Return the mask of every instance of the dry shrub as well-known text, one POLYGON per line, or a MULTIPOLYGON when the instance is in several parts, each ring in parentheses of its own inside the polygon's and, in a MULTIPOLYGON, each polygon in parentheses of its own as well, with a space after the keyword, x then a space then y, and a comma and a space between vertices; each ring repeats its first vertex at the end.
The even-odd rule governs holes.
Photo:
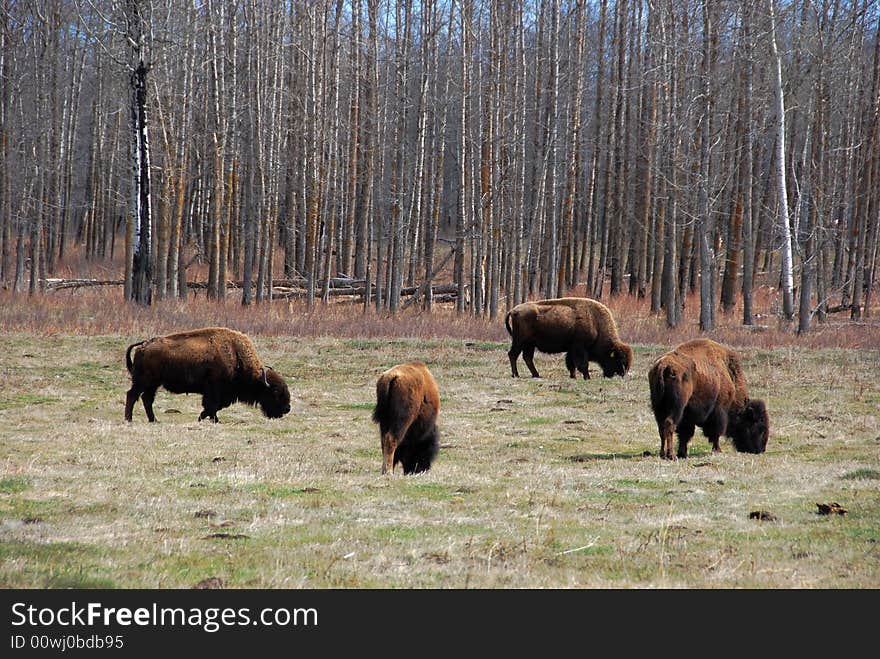
MULTIPOLYGON (((503 307, 496 319, 455 313, 453 304, 438 304, 430 314, 414 307, 393 315, 371 309, 365 312, 359 299, 333 299, 329 305, 317 304, 311 311, 302 300, 280 300, 242 307, 239 291, 231 291, 225 301, 207 300, 204 290, 190 291, 187 300, 169 299, 157 301, 148 308, 125 302, 121 286, 61 290, 36 296, 0 291, 0 327, 1 331, 45 335, 55 334, 152 336, 188 328, 216 325, 232 327, 251 335, 362 338, 448 338, 506 342, 509 338, 503 324, 503 307)), ((728 314, 717 313, 716 329, 707 335, 699 330, 699 295, 687 296, 678 328, 666 327, 665 314, 651 314, 649 299, 626 295, 603 299, 615 316, 623 340, 634 345, 671 345, 702 335, 733 346, 767 348, 780 346, 874 348, 880 347, 880 322, 874 318, 879 310, 859 322, 848 321, 845 314, 830 316, 825 323, 814 322, 810 331, 802 336, 795 335, 796 323, 783 323, 778 311, 778 296, 772 288, 761 287, 755 290, 755 325, 746 328, 741 322, 741 303, 728 314)), ((583 291, 574 290, 571 295, 583 295, 583 291)))

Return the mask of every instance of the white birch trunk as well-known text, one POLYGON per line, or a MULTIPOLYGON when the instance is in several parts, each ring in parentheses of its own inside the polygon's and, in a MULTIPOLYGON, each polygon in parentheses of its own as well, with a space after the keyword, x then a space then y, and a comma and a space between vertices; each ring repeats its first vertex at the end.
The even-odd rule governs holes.
POLYGON ((768 0, 771 23, 771 46, 774 69, 775 104, 776 116, 775 126, 776 132, 776 169, 774 173, 777 193, 777 223, 782 239, 782 262, 781 283, 783 299, 783 315, 786 320, 791 321, 794 317, 792 240, 785 178, 786 161, 785 156, 785 107, 783 94, 782 65, 778 50, 776 37, 775 0, 768 0))

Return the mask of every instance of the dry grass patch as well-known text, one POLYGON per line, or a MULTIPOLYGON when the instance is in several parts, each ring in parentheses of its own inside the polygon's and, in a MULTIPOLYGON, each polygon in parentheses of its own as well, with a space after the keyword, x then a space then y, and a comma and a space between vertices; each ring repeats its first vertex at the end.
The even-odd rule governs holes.
POLYGON ((123 363, 125 346, 144 335, 38 336, 6 333, 0 365, 0 587, 190 587, 214 577, 228 587, 285 588, 569 588, 618 587, 880 588, 880 386, 875 380, 880 350, 743 348, 744 366, 753 396, 766 399, 771 416, 771 438, 765 455, 736 454, 727 440, 717 456, 698 433, 688 460, 669 463, 658 460, 659 439, 649 407, 646 375, 650 362, 669 346, 637 345, 631 375, 624 379, 569 380, 561 355, 535 357, 544 379, 510 378, 506 342, 482 338, 354 338, 254 336, 260 355, 288 378, 293 411, 281 420, 266 420, 257 409, 238 404, 219 413, 221 424, 198 423, 199 397, 159 393, 155 402, 158 424, 148 424, 139 406, 130 425, 122 420, 128 377, 123 363), (424 359, 436 377, 441 394, 441 450, 432 470, 419 476, 382 478, 378 431, 370 419, 378 373, 408 359, 424 359), (849 509, 846 516, 819 516, 815 503, 835 501, 849 509), (756 509, 772 512, 775 522, 748 518, 756 509))

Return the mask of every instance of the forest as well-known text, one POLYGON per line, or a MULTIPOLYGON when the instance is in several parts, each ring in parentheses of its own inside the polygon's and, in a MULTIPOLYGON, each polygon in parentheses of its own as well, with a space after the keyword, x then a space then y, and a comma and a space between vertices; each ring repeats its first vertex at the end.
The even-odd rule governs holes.
POLYGON ((754 323, 752 297, 759 283, 774 288, 780 317, 800 333, 835 312, 856 320, 868 316, 876 293, 880 220, 880 4, 874 0, 288 0, 0 0, 0 284, 17 295, 42 295, 68 263, 84 263, 84 274, 124 286, 125 298, 143 306, 203 286, 210 300, 239 296, 243 306, 296 295, 312 308, 343 292, 392 315, 413 302, 427 311, 444 299, 462 314, 492 319, 523 300, 578 293, 593 297, 638 296, 675 328, 686 295, 700 298, 700 329, 712 330, 720 314, 738 313, 744 326, 754 323))

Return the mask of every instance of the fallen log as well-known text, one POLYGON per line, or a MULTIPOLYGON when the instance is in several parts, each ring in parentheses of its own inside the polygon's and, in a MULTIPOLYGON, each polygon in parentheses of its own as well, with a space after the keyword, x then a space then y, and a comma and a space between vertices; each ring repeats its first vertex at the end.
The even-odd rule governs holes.
POLYGON ((841 304, 836 306, 827 307, 825 311, 830 314, 843 312, 846 311, 851 311, 855 306, 851 304, 841 304))
MULTIPOLYGON (((281 299, 305 297, 308 295, 308 290, 304 288, 282 287, 273 287, 272 292, 272 299, 281 299)), ((337 288, 332 288, 328 291, 330 296, 354 296, 363 297, 366 290, 364 286, 359 287, 337 288)), ((454 284, 440 284, 432 287, 432 294, 443 296, 441 295, 451 296, 451 299, 455 299, 457 288, 454 284)), ((401 296, 412 296, 422 287, 408 287, 401 289, 401 296)), ((316 287, 315 296, 316 299, 320 297, 320 293, 316 287)), ((375 286, 371 286, 371 295, 375 295, 375 286)))
POLYGON ((108 280, 86 279, 71 279, 47 278, 45 281, 47 291, 97 286, 118 285, 123 285, 125 280, 108 280))
MULTIPOLYGON (((104 280, 79 278, 68 279, 58 278, 46 278, 44 282, 48 291, 100 286, 120 286, 124 284, 124 279, 108 279, 104 280)), ((350 289, 357 286, 364 287, 365 279, 331 278, 330 283, 330 289, 350 289)), ((304 278, 295 278, 293 279, 273 279, 273 288, 278 287, 303 288, 307 283, 304 278)), ((190 281, 186 283, 189 289, 208 289, 208 282, 190 281)), ((231 280, 226 282, 227 289, 240 289, 244 286, 241 280, 231 280)), ((316 289, 323 286, 323 281, 316 281, 315 285, 316 289)), ((252 282, 252 286, 256 286, 256 282, 252 282)))
POLYGON ((436 267, 432 268, 430 275, 421 285, 414 290, 410 299, 405 302, 401 309, 404 310, 417 302, 422 295, 426 295, 430 287, 433 299, 434 287, 433 280, 437 275, 453 256, 455 252, 454 246, 436 267))
MULTIPOLYGON (((125 280, 74 279, 46 278, 45 283, 48 292, 81 288, 104 286, 122 286, 125 280)), ((304 286, 306 280, 296 279, 273 280, 271 299, 280 299, 304 297, 308 296, 308 291, 304 286)), ((358 296, 363 297, 366 291, 364 279, 331 278, 330 296, 358 296)), ((438 297, 437 301, 447 301, 455 299, 457 292, 457 284, 435 284, 431 287, 433 296, 443 296, 443 300, 438 297)), ((425 293, 425 285, 401 288, 400 296, 413 296, 413 301, 425 293)), ((186 287, 193 290, 208 289, 208 282, 189 281, 186 287)), ((241 281, 227 281, 227 290, 241 289, 241 281)), ((315 282, 315 296, 319 298, 319 290, 322 286, 322 282, 315 282)), ((375 294, 375 285, 371 285, 371 295, 375 294)))

